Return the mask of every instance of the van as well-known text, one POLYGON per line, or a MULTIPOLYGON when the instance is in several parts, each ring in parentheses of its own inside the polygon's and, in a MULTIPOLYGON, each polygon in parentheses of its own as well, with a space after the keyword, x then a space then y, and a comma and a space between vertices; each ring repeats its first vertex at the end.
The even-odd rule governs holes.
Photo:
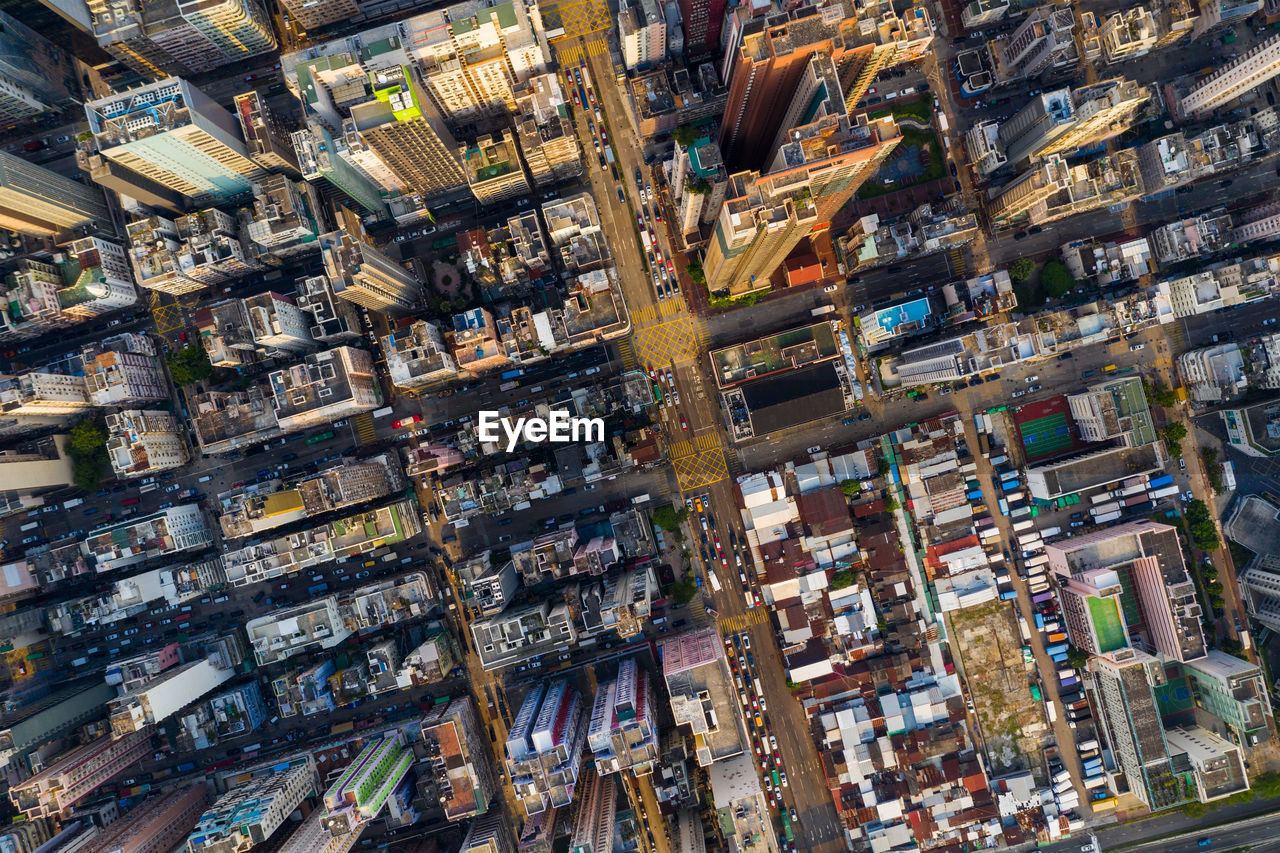
POLYGON ((209 482, 213 479, 213 475, 204 475, 199 477, 197 482, 202 483, 209 482))
POLYGON ((85 665, 87 662, 87 657, 81 657, 72 661, 72 667, 79 667, 85 665))

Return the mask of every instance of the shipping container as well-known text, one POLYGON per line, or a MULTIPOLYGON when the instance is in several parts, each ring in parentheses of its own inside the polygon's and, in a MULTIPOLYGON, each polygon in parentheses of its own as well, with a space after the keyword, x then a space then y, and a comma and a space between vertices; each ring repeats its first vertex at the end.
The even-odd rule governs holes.
POLYGON ((1045 592, 1039 593, 1033 596, 1032 600, 1034 604, 1038 604, 1053 600, 1053 594, 1050 590, 1045 592))
POLYGON ((1068 650, 1068 643, 1058 643, 1046 647, 1046 653, 1052 655, 1060 652, 1064 652, 1068 650))
POLYGON ((1046 565, 1049 558, 1044 554, 1040 554, 1027 559, 1024 563, 1024 567, 1029 568, 1027 569, 1046 565))
POLYGON ((1122 487, 1126 488, 1135 485, 1144 484, 1148 482, 1148 475, 1143 474, 1128 478, 1122 481, 1122 487))
POLYGON ((1057 722, 1057 714, 1055 704, 1052 702, 1048 702, 1045 707, 1049 723, 1057 722))
POLYGON ((1170 474, 1164 474, 1150 479, 1146 484, 1148 489, 1158 489, 1169 485, 1173 483, 1173 476, 1170 474))
POLYGON ((1099 742, 1095 739, 1089 739, 1078 744, 1077 747, 1078 751, 1083 752, 1099 748, 1099 742))
POLYGON ((1017 537, 1017 541, 1020 547, 1024 549, 1030 549, 1033 545, 1042 542, 1039 532, 1031 531, 1026 533, 1021 534, 1017 537))
POLYGON ((1034 621, 1038 630, 1043 630, 1044 626, 1044 619, 1043 615, 1038 612, 1034 614, 1034 621))
POLYGON ((1067 635, 1062 632, 1055 632, 1048 635, 1047 640, 1050 643, 1059 643, 1067 640, 1067 635))
POLYGON ((1104 524, 1118 519, 1121 517, 1121 513, 1117 508, 1117 510, 1101 515, 1097 516, 1093 519, 1095 524, 1104 524))
POLYGON ((1068 658, 1068 655, 1065 651, 1054 654, 1050 656, 1051 660, 1056 664, 1063 664, 1067 662, 1068 658))
POLYGON ((998 586, 1000 600, 1009 600, 1016 599, 1017 595, 1016 591, 1011 586, 1007 588, 1003 585, 998 586))
POLYGON ((1047 539, 1060 533, 1061 532, 1061 528, 1057 526, 1053 526, 1040 530, 1041 538, 1047 539))
POLYGON ((1032 594, 1042 593, 1050 589, 1047 579, 1043 578, 1037 578, 1029 583, 1029 589, 1032 594))
POLYGON ((1086 774, 1083 784, 1086 789, 1095 789, 1105 785, 1105 777, 1099 767, 1098 773, 1091 775, 1086 774))
POLYGON ((990 463, 993 467, 1001 465, 1007 462, 1007 456, 1001 455, 990 460, 990 463))
POLYGON ((1012 528, 1015 533, 1026 531, 1034 527, 1034 522, 1028 521, 1020 521, 1012 525, 1012 528))
POLYGON ((1009 516, 1009 505, 1005 499, 1002 498, 998 500, 998 506, 1000 511, 1002 515, 1009 516))
POLYGON ((1064 681, 1060 685, 1062 689, 1066 689, 1075 686, 1079 684, 1079 679, 1073 677, 1064 681))
POLYGON ((1064 794, 1073 787, 1070 779, 1069 779, 1054 783, 1053 788, 1055 794, 1064 794))
POLYGON ((1178 494, 1179 490, 1176 485, 1172 485, 1150 492, 1149 495, 1150 500, 1155 501, 1174 496, 1178 494))
POLYGON ((1012 509, 1008 516, 1012 519, 1021 518, 1030 515, 1030 508, 1024 505, 1012 509))
MULTIPOLYGON (((1149 502, 1147 495, 1144 493, 1124 498, 1120 502, 1122 507, 1129 508, 1145 503, 1149 502)), ((1176 494, 1176 487, 1171 487, 1176 494)))

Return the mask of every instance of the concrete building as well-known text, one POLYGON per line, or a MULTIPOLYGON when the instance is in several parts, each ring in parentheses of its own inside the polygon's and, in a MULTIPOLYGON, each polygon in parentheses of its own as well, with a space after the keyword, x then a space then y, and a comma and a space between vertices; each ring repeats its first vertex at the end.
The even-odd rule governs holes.
POLYGON ((154 853, 171 850, 186 838, 207 806, 209 795, 207 787, 202 783, 152 796, 103 829, 83 847, 77 853, 154 853))
POLYGON ((407 745, 403 730, 395 729, 391 733, 370 738, 364 748, 325 792, 322 799, 327 813, 322 822, 334 837, 360 833, 366 823, 377 818, 394 797, 396 789, 409 773, 414 761, 414 751, 407 745))
POLYGON ((965 28, 970 30, 979 29, 1002 19, 1011 7, 1007 0, 971 0, 961 9, 961 20, 965 28))
POLYGON ((981 176, 985 176, 1004 166, 1008 161, 1000 140, 1001 124, 991 120, 985 120, 974 125, 965 135, 965 147, 971 163, 981 176))
POLYGON ((100 680, 86 679, 61 685, 44 696, 6 713, 0 720, 0 766, 12 765, 15 771, 28 770, 26 756, 101 715, 104 704, 115 695, 114 688, 100 680))
POLYGON ((1156 47, 1159 41, 1157 24, 1154 16, 1144 6, 1136 6, 1114 12, 1105 19, 1100 28, 1099 36, 1104 60, 1108 65, 1140 57, 1156 47))
POLYGON ((388 213, 387 203, 381 198, 381 186, 341 156, 345 138, 341 135, 336 139, 318 120, 310 119, 305 129, 292 132, 290 138, 303 177, 309 181, 322 182, 331 193, 351 200, 352 205, 369 215, 385 217, 388 213))
POLYGON ((618 22, 618 31, 623 57, 623 62, 628 70, 634 70, 665 61, 667 54, 667 25, 657 0, 634 0, 622 8, 618 22))
POLYGON ((222 107, 182 78, 169 78, 130 91, 91 101, 84 106, 99 154, 161 185, 172 187, 196 204, 229 200, 250 193, 253 182, 263 171, 249 156, 239 136, 236 120, 222 107))
POLYGON ((123 693, 110 703, 110 718, 112 730, 117 737, 159 724, 215 689, 235 674, 233 669, 215 666, 210 660, 197 660, 171 669, 138 687, 123 693))
POLYGON ((687 147, 676 147, 670 193, 677 209, 677 222, 686 242, 692 242, 704 224, 714 221, 722 204, 730 181, 719 147, 706 136, 687 147))
POLYGON ((1246 53, 1218 68, 1196 84, 1176 102, 1176 108, 1182 116, 1189 118, 1201 118, 1280 74, 1280 34, 1258 44, 1246 53))
POLYGON ((295 20, 299 29, 306 32, 340 21, 352 20, 359 13, 359 6, 356 0, 281 0, 281 4, 295 20))
POLYGON ((422 293, 422 284, 413 273, 385 254, 344 231, 336 231, 322 236, 320 240, 326 272, 330 286, 336 295, 368 309, 386 312, 407 312, 418 302, 422 293))
POLYGON ((672 715, 676 726, 688 726, 694 741, 694 750, 699 766, 705 767, 743 754, 746 742, 732 677, 725 659, 724 643, 715 629, 699 629, 668 637, 661 642, 664 680, 670 697, 672 715))
POLYGON ((1122 78, 1114 78, 1074 89, 1060 89, 1036 96, 1029 104, 1000 126, 999 136, 1008 160, 1016 164, 1057 154, 1065 155, 1077 150, 1097 145, 1122 133, 1132 125, 1138 111, 1151 97, 1147 87, 1122 78))
POLYGON ((545 601, 505 611, 487 619, 473 621, 470 626, 473 641, 483 669, 488 671, 502 668, 555 648, 574 645, 577 639, 574 621, 567 605, 545 601))
POLYGON ((459 853, 514 853, 518 849, 514 832, 508 822, 500 813, 495 812, 477 818, 473 820, 463 841, 459 853))
POLYGON ((1092 442, 1114 441, 1125 446, 1142 446, 1154 442, 1157 437, 1140 379, 1133 377, 1096 383, 1081 393, 1067 395, 1068 405, 1079 429, 1081 440, 1092 442))
POLYGON ((65 752, 53 759, 39 772, 10 789, 10 797, 17 809, 31 819, 64 817, 70 808, 104 784, 125 771, 151 752, 150 743, 153 732, 148 728, 118 737, 106 735, 65 752))
POLYGON ((119 242, 94 236, 75 240, 69 247, 69 252, 51 258, 53 264, 24 257, 5 277, 5 283, 0 288, 0 340, 13 341, 30 339, 54 330, 69 328, 75 325, 136 304, 138 296, 128 254, 119 242))
POLYGON ((1216 403, 1243 393, 1249 384, 1244 368, 1244 359, 1240 348, 1235 342, 1226 342, 1182 353, 1176 361, 1178 374, 1187 388, 1190 396, 1195 403, 1216 403))
POLYGON ((350 128, 398 175, 402 192, 419 194, 428 203, 448 198, 466 185, 467 179, 456 153, 460 148, 436 107, 416 85, 406 67, 380 70, 376 77, 369 78, 375 98, 351 107, 350 128))
POLYGON ((1226 726, 1226 733, 1230 741, 1249 749, 1267 736, 1268 720, 1274 715, 1264 677, 1259 666, 1211 648, 1204 657, 1186 662, 1183 669, 1198 706, 1226 726))
POLYGON ((1274 631, 1280 630, 1280 557, 1268 554, 1255 556, 1240 575, 1239 580, 1242 596, 1250 616, 1264 626, 1274 631))
POLYGON ((266 768, 259 768, 256 775, 247 782, 227 791, 203 814, 187 839, 189 853, 243 853, 271 837, 301 803, 318 792, 319 781, 313 760, 309 754, 266 768))
POLYGON ((10 415, 69 415, 85 410, 92 405, 84 377, 74 375, 32 372, 16 376, 0 376, 0 411, 10 415))
POLYGON ((1177 765, 1189 767, 1195 798, 1202 803, 1220 799, 1248 790, 1250 785, 1243 752, 1240 748, 1210 731, 1197 727, 1175 727, 1166 729, 1165 737, 1171 756, 1177 765))
POLYGON ((658 755, 658 728, 655 716, 653 689, 650 674, 637 666, 635 658, 626 658, 620 661, 617 678, 599 685, 587 732, 588 747, 593 754, 597 773, 603 776, 627 770, 638 776, 651 774, 658 755))
POLYGON ((773 274, 801 240, 817 225, 828 221, 878 168, 902 138, 891 117, 868 123, 862 117, 856 125, 846 116, 829 115, 805 126, 793 128, 789 141, 779 149, 769 173, 741 172, 730 177, 725 201, 721 206, 703 262, 708 289, 713 293, 727 291, 731 297, 770 288, 773 274))
POLYGON ((85 556, 93 558, 97 571, 101 573, 187 550, 205 548, 213 541, 198 504, 181 504, 151 514, 106 525, 90 531, 79 547, 85 556))
MULTIPOLYGON (((0 227, 21 233, 42 236, 59 236, 80 225, 114 233, 113 221, 101 190, 97 186, 82 184, 5 151, 0 153, 0 227)), ((4 77, 0 71, 0 93, 4 90, 4 77)))
POLYGON ((1078 60, 1078 50, 1074 36, 1076 21, 1074 11, 1068 3, 1037 6, 1023 19, 1021 24, 1006 38, 993 41, 991 53, 996 60, 996 76, 1003 84, 1034 77, 1052 69, 1073 65, 1078 60))
POLYGON ((264 665, 281 661, 313 645, 323 649, 332 648, 344 642, 351 632, 346 629, 338 612, 337 602, 333 595, 314 601, 276 611, 270 615, 251 620, 245 625, 258 665, 264 665))
POLYGON ((583 713, 581 696, 565 678, 540 682, 527 695, 509 730, 505 745, 506 765, 515 797, 523 804, 526 815, 540 814, 550 808, 567 807, 572 803, 580 769, 587 722, 583 713))
MULTIPOLYGON (((1092 576, 1102 569, 1124 575, 1136 598, 1147 644, 1168 659, 1186 662, 1205 656, 1207 647, 1200 621, 1201 612, 1195 590, 1182 558, 1181 543, 1176 529, 1143 519, 1048 544, 1046 548, 1050 570, 1065 580, 1082 574, 1092 576)), ((1120 627, 1111 626, 1106 631, 1123 631, 1120 627)))
POLYGON ((394 386, 401 390, 414 390, 446 382, 458 377, 459 369, 443 336, 435 325, 423 320, 418 320, 409 327, 382 337, 380 341, 386 362, 387 371, 394 386))
POLYGON ((95 406, 134 405, 170 399, 170 392, 159 358, 159 352, 152 338, 142 334, 126 333, 88 345, 81 352, 88 395, 95 406))
POLYGON ((133 478, 183 466, 191 459, 178 420, 172 413, 162 410, 124 410, 105 415, 108 432, 107 452, 113 470, 119 478, 133 478))
POLYGON ((55 44, 7 13, 0 14, 0 121, 9 126, 70 106, 79 91, 74 69, 63 45, 55 44))
POLYGON ((210 42, 227 63, 248 58, 276 49, 276 41, 271 21, 264 7, 255 0, 178 0, 178 13, 210 42))
POLYGON ((517 139, 529 173, 535 186, 547 186, 579 176, 582 171, 581 152, 569 117, 568 106, 557 76, 553 74, 544 74, 530 78, 523 88, 516 90, 514 120, 517 139))
POLYGON ((498 794, 499 781, 492 764, 488 749, 484 746, 483 731, 470 697, 462 696, 444 705, 434 706, 421 720, 421 732, 428 770, 428 785, 433 785, 435 794, 448 820, 455 821, 487 813, 498 794))
POLYGON ((362 336, 361 320, 358 306, 350 300, 338 297, 326 275, 297 279, 295 295, 297 307, 311 316, 309 334, 315 341, 326 344, 342 343, 362 336))
POLYGON ((262 259, 264 263, 278 263, 275 258, 288 258, 320 250, 319 237, 323 229, 323 209, 321 199, 312 185, 306 182, 297 182, 284 175, 271 175, 256 183, 254 190, 255 199, 251 214, 247 209, 242 211, 241 232, 247 241, 252 242, 255 254, 269 256, 262 259))
POLYGON ((279 428, 284 431, 296 431, 375 409, 380 405, 380 397, 371 356, 368 352, 347 346, 340 347, 309 355, 299 364, 271 373, 268 378, 279 428))
POLYGON ((312 315, 300 308, 293 296, 270 291, 244 298, 243 303, 248 323, 248 330, 256 347, 269 356, 303 353, 316 348, 316 343, 310 333, 312 315))
POLYGON ((532 192, 523 169, 519 150, 509 129, 504 129, 496 140, 491 134, 478 137, 474 146, 463 146, 458 150, 472 193, 481 204, 490 205, 509 201, 532 192))
POLYGON ((264 170, 297 179, 301 176, 295 152, 290 137, 280 121, 272 112, 259 92, 252 90, 234 96, 234 107, 249 157, 264 170))

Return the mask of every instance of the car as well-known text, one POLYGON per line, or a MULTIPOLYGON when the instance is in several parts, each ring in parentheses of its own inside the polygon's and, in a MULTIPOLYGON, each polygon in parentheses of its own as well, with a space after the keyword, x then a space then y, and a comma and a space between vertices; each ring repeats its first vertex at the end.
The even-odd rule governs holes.
POLYGON ((1032 375, 1024 379, 1024 383, 1031 384, 1039 380, 1039 375, 1032 375))
POLYGON ((1197 847, 1206 847, 1212 844, 1212 840, 1211 837, 1205 837, 1197 840, 1197 847))
POLYGON ((1194 187, 1187 185, 1185 186, 1178 187, 1175 191, 1176 194, 1188 194, 1194 191, 1194 187))
POLYGON ((1265 326, 1275 325, 1280 318, 1276 318, 1272 317, 1263 321, 1262 325, 1265 326))
POLYGON ((834 283, 824 287, 824 291, 829 293, 833 293, 839 290, 839 283, 834 283))
POLYGON ((1028 235, 1026 231, 1019 231, 1014 233, 1013 238, 1016 240, 1020 240, 1025 239, 1028 235))
POLYGON ((680 424, 683 431, 688 431, 688 424, 685 416, 682 413, 679 418, 680 424))
POLYGON ((422 418, 421 414, 415 414, 399 419, 393 422, 392 426, 397 429, 411 425, 420 422, 422 418))
POLYGON ((1027 392, 1034 393, 1042 390, 1042 386, 1037 384, 1038 385, 1031 385, 1027 392))
POLYGON ((806 449, 806 453, 810 454, 814 454, 819 452, 822 450, 821 446, 812 446, 806 449))
POLYGON ((777 743, 776 736, 770 733, 769 738, 769 743, 773 754, 776 755, 778 751, 778 747, 777 743))
POLYGON ((1145 344, 1140 344, 1133 345, 1129 348, 1131 352, 1137 352, 1142 350, 1145 348, 1145 344))
POLYGON ((953 178, 958 176, 958 170, 956 165, 954 161, 951 161, 949 165, 950 165, 950 171, 953 178))
POLYGON ((1020 398, 1021 396, 1025 396, 1027 392, 1024 390, 1015 390, 1010 396, 1013 398, 1020 398))

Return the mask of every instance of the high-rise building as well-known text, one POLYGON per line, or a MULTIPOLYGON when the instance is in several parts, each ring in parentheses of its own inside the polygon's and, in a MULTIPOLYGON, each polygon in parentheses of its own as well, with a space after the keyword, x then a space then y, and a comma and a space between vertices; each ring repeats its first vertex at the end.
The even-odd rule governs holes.
POLYGON ((1008 11, 1010 7, 1008 0, 971 0, 963 6, 961 13, 961 20, 964 27, 969 30, 980 29, 1002 19, 1008 11))
POLYGON ((7 13, 0 12, 0 124, 9 125, 69 105, 79 89, 66 45, 56 45, 7 13))
POLYGON ((826 83, 821 97, 833 103, 843 101, 849 109, 862 100, 874 76, 889 66, 921 58, 932 43, 933 31, 926 8, 915 4, 900 18, 887 3, 870 2, 857 6, 850 0, 823 0, 750 22, 743 30, 736 48, 726 55, 726 80, 729 90, 718 143, 730 171, 762 168, 772 159, 779 133, 789 130, 788 115, 794 123, 813 120, 815 116, 795 115, 801 99, 795 97, 815 55, 826 55, 835 70, 835 82, 826 83))
POLYGON ((658 756, 658 727, 654 710, 653 690, 650 673, 637 667, 635 658, 625 658, 620 662, 617 677, 610 681, 599 684, 587 734, 588 746, 594 755, 596 770, 602 776, 626 770, 638 775, 649 775, 658 756))
POLYGON ((280 430, 288 431, 299 430, 375 409, 381 404, 371 354, 345 345, 325 351, 307 355, 301 363, 271 373, 268 377, 280 430))
POLYGON ((487 135, 479 137, 473 146, 463 146, 459 151, 472 193, 480 203, 488 205, 509 201, 528 194, 531 188, 523 170, 519 150, 509 129, 504 129, 498 138, 487 135))
POLYGON ((1038 75, 1051 69, 1074 65, 1078 59, 1078 49, 1074 36, 1076 24, 1075 13, 1069 4, 1063 4, 1036 6, 1007 38, 993 41, 991 53, 996 60, 996 78, 1005 83, 1038 75))
POLYGON ((1239 57, 1219 67, 1203 79, 1192 86, 1190 90, 1177 101, 1177 110, 1181 115, 1190 119, 1202 117, 1268 81, 1280 74, 1280 35, 1276 35, 1254 47, 1239 57))
POLYGON ((55 263, 47 263, 27 258, 22 259, 15 270, 5 276, 5 285, 0 290, 0 340, 21 340, 33 338, 54 329, 65 328, 137 304, 137 293, 127 253, 121 245, 112 240, 95 236, 78 239, 70 245, 66 258, 55 263))
POLYGON ((234 669, 217 666, 208 659, 200 659, 170 668, 149 681, 123 693, 110 703, 110 721, 113 732, 118 736, 157 725, 217 688, 235 675, 234 669))
POLYGON ((372 310, 402 312, 410 310, 421 296, 422 285, 415 275, 385 254, 343 230, 321 236, 321 244, 326 273, 333 292, 339 297, 372 310))
POLYGON ((676 205, 678 224, 686 240, 699 233, 700 226, 714 220, 720 209, 728 186, 728 174, 718 145, 704 136, 687 147, 676 147, 670 193, 676 205))
MULTIPOLYGON (((89 225, 108 232, 115 232, 110 212, 100 189, 95 186, 84 185, 4 151, 0 151, 0 227, 24 233, 38 235, 60 235, 80 225, 89 225)), ((4 79, 0 76, 0 90, 4 79)))
POLYGON ((0 376, 0 412, 10 415, 67 415, 85 410, 92 405, 84 376, 36 372, 30 372, 16 376, 0 376))
POLYGON ((1000 124, 999 138, 1009 162, 1018 164, 1028 159, 1044 158, 1056 154, 1068 154, 1079 149, 1102 143, 1122 133, 1132 125, 1138 111, 1150 98, 1149 88, 1119 77, 1074 89, 1059 89, 1036 96, 1030 103, 1007 121, 1000 124))
POLYGON ((319 275, 296 280, 296 297, 298 307, 311 316, 309 332, 312 338, 319 342, 327 344, 341 343, 363 336, 358 306, 349 300, 337 297, 326 275, 319 275))
POLYGON ((607 853, 613 849, 614 826, 616 817, 617 787, 616 780, 606 775, 588 772, 588 777, 584 784, 574 821, 569 853, 607 853))
POLYGON ((861 115, 856 123, 841 111, 792 130, 786 143, 779 148, 768 173, 742 172, 732 175, 702 264, 710 291, 726 291, 733 296, 769 288, 772 275, 804 237, 829 223, 834 215, 878 168, 902 138, 892 118, 886 117, 869 122, 861 115))
POLYGON ((557 75, 543 74, 531 78, 524 87, 516 91, 514 120, 517 136, 524 159, 535 186, 545 186, 581 175, 582 161, 576 135, 568 117, 568 109, 557 75))
POLYGON ((433 103, 420 90, 405 66, 399 66, 370 77, 375 99, 351 107, 351 124, 360 136, 399 177, 404 190, 421 195, 426 202, 437 201, 466 186, 467 180, 457 155, 458 145, 433 103))
POLYGON ((349 20, 355 17, 359 10, 356 0, 281 0, 281 4, 294 19, 298 28, 305 32, 339 21, 349 20))
POLYGON ((1034 208, 1045 203, 1059 192, 1067 188, 1070 182, 1069 168, 1065 160, 1060 157, 1051 157, 1024 172, 1012 181, 989 191, 988 210, 993 221, 999 222, 1016 219, 1026 214, 1034 208))
POLYGON ((160 558, 188 550, 203 549, 213 541, 200 506, 194 503, 171 506, 150 514, 111 523, 91 530, 80 545, 82 554, 91 559, 97 572, 102 573, 160 558))
POLYGON ((0 766, 20 763, 31 753, 101 714, 103 705, 116 694, 114 689, 99 678, 63 684, 42 697, 19 707, 0 718, 0 766))
POLYGON ((197 204, 214 201, 226 201, 252 192, 252 181, 262 175, 262 170, 249 156, 239 136, 237 121, 222 107, 182 78, 170 78, 129 91, 89 102, 84 106, 99 154, 149 179, 177 190, 197 204))
POLYGON ((257 90, 235 95, 234 102, 235 110, 248 155, 258 166, 268 171, 285 174, 295 178, 300 177, 296 156, 289 136, 257 90))
POLYGON ((685 51, 689 56, 694 57, 713 52, 718 48, 721 30, 727 5, 727 0, 679 0, 680 17, 683 29, 685 51))
POLYGON ((445 705, 433 707, 421 721, 422 740, 430 776, 427 784, 434 785, 434 792, 448 820, 455 821, 487 813, 498 792, 499 781, 492 765, 488 749, 484 745, 483 732, 470 697, 462 696, 445 705))
POLYGON ((301 803, 318 792, 319 780, 311 755, 307 754, 303 757, 257 769, 257 774, 247 782, 227 791, 201 817, 187 839, 187 845, 190 853, 243 853, 271 837, 301 803))
POLYGON ((1154 689, 1165 684, 1163 669, 1158 659, 1137 649, 1125 648, 1100 655, 1091 656, 1087 665, 1087 683, 1091 685, 1095 700, 1094 705, 1116 763, 1116 775, 1124 779, 1131 793, 1153 810, 1166 808, 1186 801, 1184 786, 1172 769, 1154 689))
POLYGON ((132 405, 169 399, 171 395, 158 357, 159 352, 152 338, 142 334, 126 333, 88 345, 81 350, 87 388, 92 401, 99 406, 132 405))
MULTIPOLYGON (((1113 591, 1123 573, 1133 593, 1125 597, 1124 604, 1135 608, 1141 626, 1116 623, 1115 615, 1089 603, 1096 631, 1120 636, 1104 639, 1103 647, 1117 648, 1120 642, 1128 643, 1125 633, 1143 633, 1149 646, 1167 658, 1183 662, 1202 657, 1207 648, 1201 624, 1201 613, 1194 587, 1183 562, 1181 543, 1176 529, 1148 520, 1140 520, 1047 544, 1046 550, 1050 569, 1070 586, 1070 579, 1080 575, 1092 580, 1091 587, 1105 586, 1113 591), (1103 583, 1097 575, 1107 569, 1116 575, 1115 582, 1103 583)), ((1069 616, 1068 627, 1071 631, 1072 620, 1069 616)))
POLYGON ((414 752, 406 743, 403 730, 398 729, 387 735, 371 738, 365 747, 322 796, 326 812, 323 823, 334 837, 359 833, 367 822, 377 818, 392 798, 395 790, 409 772, 414 762, 414 752))
POLYGON ((509 731, 505 744, 507 768, 516 798, 522 802, 527 815, 539 814, 551 807, 564 807, 572 803, 579 772, 586 731, 586 720, 582 712, 581 695, 564 678, 539 683, 527 696, 509 731))
POLYGON ((303 177, 310 181, 324 181, 330 191, 338 193, 372 215, 385 215, 387 211, 386 203, 382 199, 379 185, 340 156, 337 141, 323 125, 315 121, 309 121, 307 129, 293 132, 290 137, 303 177))
POLYGON ((308 182, 297 182, 284 175, 271 175, 258 182, 255 187, 255 200, 251 215, 247 210, 242 210, 241 231, 245 238, 254 244, 254 253, 261 255, 262 263, 278 263, 272 258, 286 258, 318 250, 323 218, 322 203, 314 188, 308 182))
POLYGON ((1184 663, 1183 669, 1198 707, 1202 708, 1225 725, 1228 738, 1243 747, 1250 747, 1267 736, 1268 718, 1274 717, 1265 678, 1259 666, 1212 648, 1204 657, 1184 663))
POLYGON ((1154 16, 1143 6, 1135 6, 1109 15, 1100 27, 1099 37, 1105 63, 1112 64, 1137 58, 1155 48, 1159 40, 1157 25, 1154 16))
POLYGON ((634 0, 623 7, 618 23, 618 36, 621 44, 624 64, 629 71, 664 61, 667 55, 667 26, 658 0, 634 0))
POLYGON ((135 410, 108 413, 106 419, 108 431, 107 452, 114 472, 121 478, 139 477, 164 470, 180 467, 189 461, 189 455, 180 425, 172 413, 161 410, 143 411, 135 410))
POLYGON ((80 853, 155 853, 172 849, 187 836, 208 804, 208 788, 201 783, 150 797, 102 830, 84 847, 79 848, 80 853))
POLYGON ((81 147, 76 153, 78 167, 88 175, 93 184, 119 194, 122 206, 128 211, 141 214, 153 209, 176 215, 184 211, 187 205, 186 197, 174 188, 138 173, 86 147, 81 147))
POLYGON ((407 328, 402 328, 383 337, 380 342, 385 356, 387 371, 395 388, 403 390, 414 390, 453 379, 458 375, 459 369, 443 336, 434 324, 419 319, 407 328))
POLYGON ((91 742, 74 748, 56 757, 40 772, 10 789, 10 796, 16 808, 32 820, 63 815, 77 802, 139 761, 151 751, 150 742, 153 732, 149 727, 118 737, 105 735, 91 742))
POLYGON ((478 817, 472 821, 459 853, 513 853, 517 850, 516 837, 510 825, 499 811, 478 817))
POLYGON ((259 0, 177 0, 179 14, 212 44, 227 63, 241 60, 273 50, 277 45, 270 17, 259 0))
POLYGON ((1080 430, 1081 439, 1090 442, 1112 441, 1130 447, 1143 445, 1156 441, 1157 435, 1140 381, 1131 377, 1096 383, 1083 392, 1067 395, 1068 406, 1080 430))

